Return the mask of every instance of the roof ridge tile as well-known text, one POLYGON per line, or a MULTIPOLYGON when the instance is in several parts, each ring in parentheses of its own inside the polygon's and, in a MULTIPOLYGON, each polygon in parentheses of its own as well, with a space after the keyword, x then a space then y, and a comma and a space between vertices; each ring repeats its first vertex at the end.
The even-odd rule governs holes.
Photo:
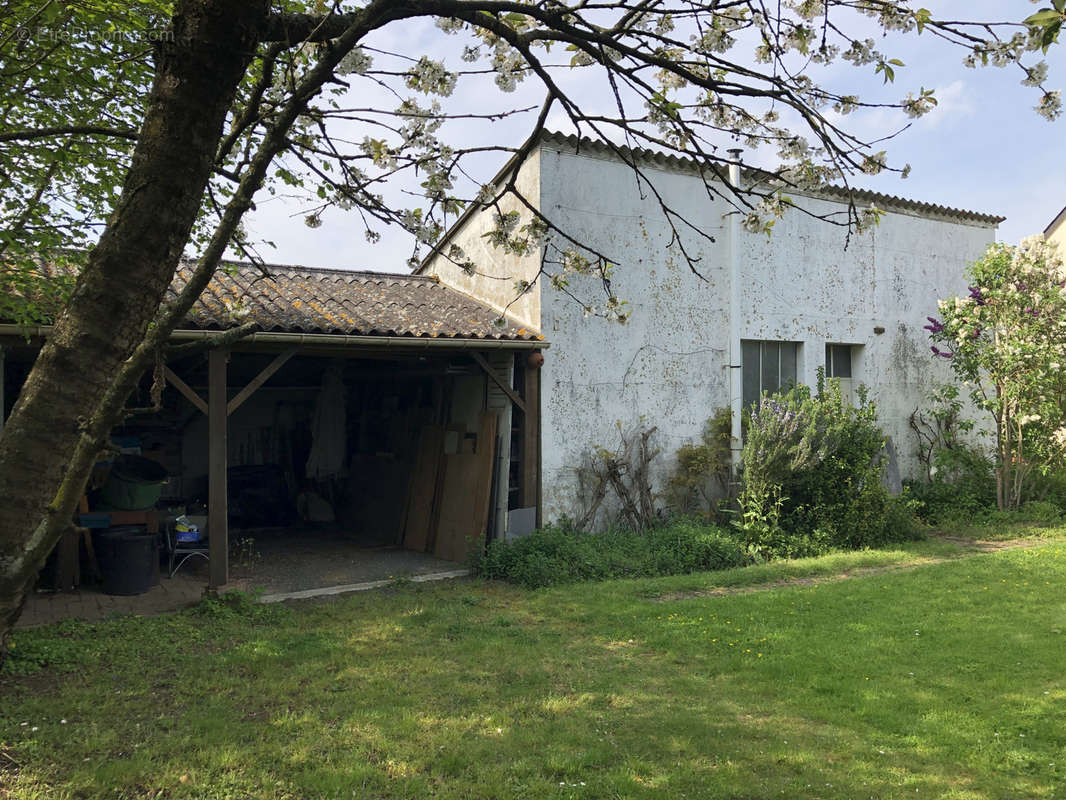
MULTIPOLYGON (((824 187, 806 192, 795 190, 816 197, 823 196, 846 196, 849 192, 853 195, 895 206, 897 210, 919 211, 930 212, 942 216, 996 225, 1006 219, 1002 216, 951 207, 927 201, 920 201, 863 188, 842 186, 831 184, 824 187)), ((646 148, 617 145, 600 140, 552 131, 544 131, 541 135, 541 142, 567 145, 579 152, 583 147, 616 158, 616 150, 639 159, 662 165, 690 170, 695 169, 702 172, 707 168, 694 158, 687 158, 646 148)))

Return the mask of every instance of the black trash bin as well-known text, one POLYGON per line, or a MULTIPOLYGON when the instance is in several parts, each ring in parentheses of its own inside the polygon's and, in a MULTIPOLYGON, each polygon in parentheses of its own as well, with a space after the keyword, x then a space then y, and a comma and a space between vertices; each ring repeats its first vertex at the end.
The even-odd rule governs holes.
POLYGON ((145 526, 117 526, 98 532, 94 545, 102 576, 104 593, 115 595, 137 595, 147 592, 158 580, 158 536, 153 533, 148 533, 145 526))

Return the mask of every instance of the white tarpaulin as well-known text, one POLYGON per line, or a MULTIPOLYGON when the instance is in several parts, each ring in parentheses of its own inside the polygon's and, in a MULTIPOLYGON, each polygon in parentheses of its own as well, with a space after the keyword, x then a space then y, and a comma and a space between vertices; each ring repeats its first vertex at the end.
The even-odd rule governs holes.
POLYGON ((312 444, 306 467, 307 477, 314 479, 330 478, 344 470, 347 445, 345 392, 340 365, 333 365, 325 372, 312 419, 312 444))

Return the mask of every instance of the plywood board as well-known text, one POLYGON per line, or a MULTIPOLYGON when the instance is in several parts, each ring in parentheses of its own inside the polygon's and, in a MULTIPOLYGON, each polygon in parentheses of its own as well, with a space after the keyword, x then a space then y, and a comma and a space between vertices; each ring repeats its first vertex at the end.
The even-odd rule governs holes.
POLYGON ((479 546, 484 537, 488 522, 497 421, 497 414, 485 411, 480 418, 475 452, 444 456, 444 475, 440 496, 440 513, 434 552, 438 557, 453 561, 465 561, 471 546, 479 546))
POLYGON ((457 454, 444 456, 444 474, 442 487, 439 520, 434 552, 437 557, 452 561, 460 561, 465 557, 466 537, 473 537, 475 533, 472 529, 474 525, 473 509, 475 502, 480 461, 476 454, 457 454))
POLYGON ((442 467, 444 431, 443 427, 438 425, 425 425, 421 430, 415 464, 412 472, 407 507, 403 544, 406 549, 422 552, 426 551, 431 540, 434 504, 439 472, 442 467))

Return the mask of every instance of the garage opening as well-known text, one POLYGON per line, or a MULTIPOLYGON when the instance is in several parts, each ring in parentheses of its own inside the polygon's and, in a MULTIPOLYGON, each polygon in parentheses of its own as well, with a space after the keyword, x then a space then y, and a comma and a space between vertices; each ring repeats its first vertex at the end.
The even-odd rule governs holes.
MULTIPOLYGON (((535 525, 539 488, 539 364, 540 336, 507 320, 501 328, 498 313, 425 277, 279 267, 265 282, 260 267, 239 266, 218 275, 155 369, 149 371, 128 403, 128 414, 101 453, 71 530, 52 553, 21 623, 38 624, 59 616, 96 616, 113 611, 147 613, 195 602, 205 590, 242 589, 270 597, 457 570, 485 542, 535 525), (254 319, 261 329, 220 346, 218 333, 231 323, 229 296, 239 297, 242 315, 254 319), (149 586, 130 595, 105 593, 107 571, 120 561, 124 587, 149 586), (144 568, 145 544, 132 545, 135 535, 158 542, 149 577, 124 580, 144 568)), ((0 324, 3 412, 8 414, 48 331, 0 324)))

